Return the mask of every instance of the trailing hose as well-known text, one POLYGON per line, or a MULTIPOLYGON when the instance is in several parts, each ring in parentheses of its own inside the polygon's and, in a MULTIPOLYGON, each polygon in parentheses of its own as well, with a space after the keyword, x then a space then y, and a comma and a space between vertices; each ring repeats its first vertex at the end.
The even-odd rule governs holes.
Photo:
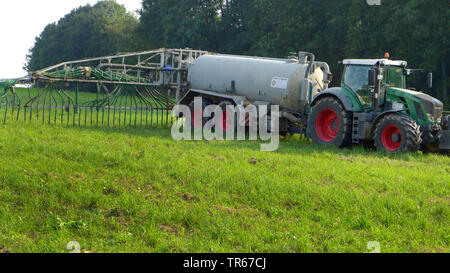
POLYGON ((101 80, 119 82, 128 82, 149 83, 149 79, 141 78, 111 71, 104 71, 97 68, 91 67, 77 67, 75 68, 55 71, 53 72, 45 72, 42 76, 52 79, 76 79, 97 80, 101 80))

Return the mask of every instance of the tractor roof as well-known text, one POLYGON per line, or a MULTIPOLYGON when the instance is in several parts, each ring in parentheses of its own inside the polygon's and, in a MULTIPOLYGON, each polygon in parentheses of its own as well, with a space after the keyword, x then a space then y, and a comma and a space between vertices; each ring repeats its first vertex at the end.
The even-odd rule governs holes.
POLYGON ((408 62, 404 61, 397 60, 381 59, 348 59, 343 61, 343 64, 348 65, 368 65, 373 66, 377 64, 379 61, 383 65, 389 66, 393 66, 406 67, 408 62))

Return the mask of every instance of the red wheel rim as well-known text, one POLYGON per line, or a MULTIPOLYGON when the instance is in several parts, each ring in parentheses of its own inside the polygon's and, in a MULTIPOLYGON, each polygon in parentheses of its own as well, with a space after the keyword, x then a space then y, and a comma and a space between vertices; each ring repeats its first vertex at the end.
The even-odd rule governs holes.
POLYGON ((226 111, 222 111, 221 113, 220 120, 221 120, 220 124, 220 128, 221 130, 226 132, 230 130, 232 127, 232 119, 231 121, 232 116, 226 111))
POLYGON ((203 124, 203 111, 201 110, 194 110, 194 111, 191 115, 191 125, 194 129, 201 128, 202 128, 203 124))
POLYGON ((339 120, 335 112, 329 108, 324 110, 318 115, 316 122, 316 132, 318 136, 322 141, 326 142, 330 142, 335 139, 339 132, 339 120))
POLYGON ((394 151, 398 150, 402 142, 402 136, 401 132, 397 126, 393 125, 388 125, 390 126, 385 127, 382 133, 382 138, 381 136, 382 143, 386 150, 390 151, 394 151))

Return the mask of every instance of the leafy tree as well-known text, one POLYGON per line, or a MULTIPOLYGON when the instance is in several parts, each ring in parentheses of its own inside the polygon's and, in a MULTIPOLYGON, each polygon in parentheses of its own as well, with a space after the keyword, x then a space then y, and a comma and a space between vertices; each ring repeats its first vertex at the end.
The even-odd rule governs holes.
POLYGON ((30 71, 41 69, 57 63, 70 60, 109 54, 121 51, 127 51, 132 49, 137 46, 133 43, 135 35, 134 32, 138 24, 138 19, 132 14, 127 12, 124 6, 118 4, 114 1, 102 1, 92 6, 89 5, 77 8, 62 18, 56 23, 49 24, 36 40, 34 47, 30 51, 25 68, 30 71))
POLYGON ((140 24, 137 32, 141 37, 143 44, 151 48, 166 47, 177 47, 181 48, 188 47, 199 49, 210 50, 214 49, 218 46, 217 37, 220 33, 217 31, 218 7, 221 3, 221 0, 190 0, 172 1, 144 0, 142 9, 140 13, 141 17, 140 24))

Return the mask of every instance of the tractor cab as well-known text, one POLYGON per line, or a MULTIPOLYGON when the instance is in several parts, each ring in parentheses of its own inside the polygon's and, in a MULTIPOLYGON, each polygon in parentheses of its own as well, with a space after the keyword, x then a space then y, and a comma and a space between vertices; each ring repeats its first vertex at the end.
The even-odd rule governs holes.
MULTIPOLYGON (((342 61, 345 66, 342 81, 342 86, 355 93, 364 109, 373 109, 373 100, 374 96, 373 89, 373 84, 368 77, 369 73, 375 69, 379 64, 380 68, 380 75, 382 75, 381 86, 398 87, 396 88, 406 89, 406 71, 407 61, 397 61, 386 59, 350 59, 342 61)), ((381 88, 378 97, 378 105, 382 105, 384 102, 386 88, 381 88)))

